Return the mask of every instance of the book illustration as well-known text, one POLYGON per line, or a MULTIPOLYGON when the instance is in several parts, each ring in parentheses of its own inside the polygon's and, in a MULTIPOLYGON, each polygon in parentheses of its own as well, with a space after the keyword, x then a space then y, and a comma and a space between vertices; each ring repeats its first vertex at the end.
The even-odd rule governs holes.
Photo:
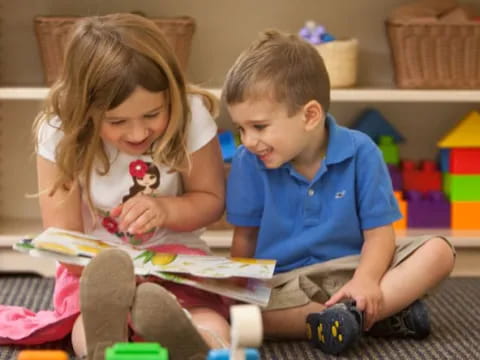
POLYGON ((142 276, 152 275, 165 280, 194 287, 238 300, 264 306, 268 304, 271 288, 268 279, 272 278, 276 262, 272 260, 241 258, 231 258, 216 256, 205 256, 164 253, 158 253, 148 250, 135 249, 129 246, 107 243, 93 237, 80 233, 54 228, 49 228, 35 238, 22 240, 13 246, 15 250, 27 253, 32 256, 48 257, 64 263, 85 266, 97 254, 104 249, 115 247, 123 250, 129 254, 134 264, 136 274, 142 276), (241 286, 233 283, 230 279, 235 277, 247 278, 245 284, 241 286))

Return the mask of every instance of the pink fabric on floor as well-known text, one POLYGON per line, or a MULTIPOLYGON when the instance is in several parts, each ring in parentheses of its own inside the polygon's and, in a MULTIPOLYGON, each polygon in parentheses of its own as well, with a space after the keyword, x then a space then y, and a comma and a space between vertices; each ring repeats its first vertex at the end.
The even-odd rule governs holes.
MULTIPOLYGON (((0 305, 0 344, 34 345, 61 339, 71 332, 75 321, 80 312, 79 295, 79 278, 69 273, 65 266, 59 265, 55 275, 55 287, 53 297, 54 310, 34 312, 22 307, 0 305)), ((171 283, 165 282, 165 287, 176 295, 180 303, 186 308, 204 306, 214 309, 224 316, 228 316, 228 309, 229 301, 219 296, 189 287, 171 283)), ((206 255, 202 250, 188 248, 183 245, 167 244, 150 249, 154 251, 193 255, 206 255)))
POLYGON ((0 305, 0 344, 17 344, 30 345, 48 342, 60 339, 66 336, 72 330, 74 322, 79 314, 79 278, 70 274, 64 266, 58 266, 55 276, 55 287, 53 297, 54 311, 40 311, 36 313, 24 308, 16 306, 8 306, 0 305))

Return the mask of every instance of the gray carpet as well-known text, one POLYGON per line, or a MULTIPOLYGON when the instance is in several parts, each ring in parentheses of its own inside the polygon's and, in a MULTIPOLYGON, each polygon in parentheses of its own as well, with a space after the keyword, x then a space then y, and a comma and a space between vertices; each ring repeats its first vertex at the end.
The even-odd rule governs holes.
MULTIPOLYGON (((432 320, 433 334, 427 339, 420 342, 409 340, 389 340, 364 337, 357 346, 343 356, 339 357, 326 356, 319 351, 311 348, 307 342, 266 342, 261 349, 262 359, 269 360, 300 359, 367 359, 371 360, 384 359, 406 360, 415 359, 480 359, 480 278, 456 278, 447 280, 436 293, 427 300, 432 320)), ((0 275, 0 304, 19 305, 35 310, 51 308, 51 296, 53 288, 53 279, 25 276, 10 276, 0 275)), ((16 359, 16 354, 20 348, 0 346, 0 360, 16 359)), ((58 342, 34 347, 38 348, 64 348, 71 352, 71 346, 68 338, 58 342)))

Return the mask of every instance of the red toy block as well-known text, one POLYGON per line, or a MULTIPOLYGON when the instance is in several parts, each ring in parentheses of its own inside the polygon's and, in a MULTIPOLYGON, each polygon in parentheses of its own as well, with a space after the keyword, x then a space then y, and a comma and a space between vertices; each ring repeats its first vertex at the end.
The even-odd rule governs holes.
POLYGON ((402 164, 402 174, 404 190, 408 191, 413 190, 421 192, 436 191, 440 191, 442 187, 442 179, 441 172, 438 170, 435 162, 430 160, 425 160, 418 166, 412 161, 404 161, 402 164))
POLYGON ((451 149, 450 156, 450 163, 449 165, 450 173, 455 174, 480 174, 480 148, 457 148, 451 149))

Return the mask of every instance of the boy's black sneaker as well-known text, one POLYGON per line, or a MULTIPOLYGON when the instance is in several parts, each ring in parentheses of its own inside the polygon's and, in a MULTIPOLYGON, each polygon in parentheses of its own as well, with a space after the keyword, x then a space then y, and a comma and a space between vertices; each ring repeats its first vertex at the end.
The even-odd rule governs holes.
POLYGON ((357 341, 362 332, 363 322, 363 315, 355 306, 355 302, 348 302, 346 303, 339 303, 321 312, 308 314, 306 321, 307 337, 313 345, 323 351, 324 353, 336 355, 344 351, 357 341))
POLYGON ((377 337, 409 337, 420 340, 426 338, 430 333, 430 322, 427 308, 424 302, 420 300, 417 300, 406 308, 398 313, 376 323, 366 334, 377 337))

